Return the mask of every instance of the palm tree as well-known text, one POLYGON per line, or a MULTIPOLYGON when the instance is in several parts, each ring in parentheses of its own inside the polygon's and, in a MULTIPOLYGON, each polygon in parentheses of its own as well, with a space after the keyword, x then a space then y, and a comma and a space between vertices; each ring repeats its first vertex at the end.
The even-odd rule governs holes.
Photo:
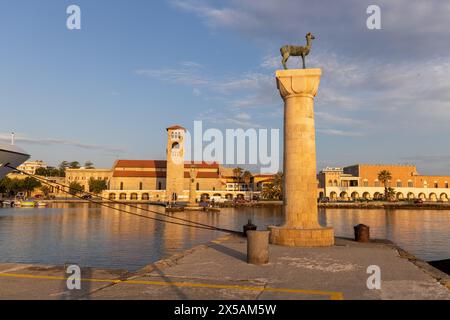
POLYGON ((262 192, 262 197, 266 199, 271 199, 282 200, 283 198, 283 189, 282 184, 283 178, 283 174, 280 172, 275 175, 273 181, 264 185, 262 192))
POLYGON ((243 169, 239 167, 235 168, 233 170, 234 177, 236 181, 237 179, 238 186, 238 190, 236 191, 240 191, 240 184, 242 177, 243 169))
POLYGON ((252 180, 253 176, 250 171, 244 171, 242 175, 242 179, 247 186, 249 190, 250 184, 252 180))
POLYGON ((384 196, 387 201, 389 191, 388 186, 388 184, 392 178, 392 174, 387 170, 383 170, 378 173, 378 180, 382 182, 384 186, 384 196))

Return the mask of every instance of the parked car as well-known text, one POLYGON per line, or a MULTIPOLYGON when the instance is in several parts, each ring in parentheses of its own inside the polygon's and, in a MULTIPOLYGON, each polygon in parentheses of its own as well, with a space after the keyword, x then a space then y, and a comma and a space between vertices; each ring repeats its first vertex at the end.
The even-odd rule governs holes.
POLYGON ((81 198, 85 200, 89 200, 92 199, 92 195, 83 195, 81 198))

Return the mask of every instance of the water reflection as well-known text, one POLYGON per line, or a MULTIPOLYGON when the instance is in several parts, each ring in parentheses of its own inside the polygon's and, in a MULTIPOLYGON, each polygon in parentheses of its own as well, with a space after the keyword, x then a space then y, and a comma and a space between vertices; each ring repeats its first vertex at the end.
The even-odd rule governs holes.
MULTIPOLYGON (((54 204, 51 208, 20 209, 6 208, 0 209, 0 262, 14 262, 62 265, 66 263, 77 263, 82 266, 117 268, 135 270, 149 263, 169 256, 180 251, 216 238, 224 233, 187 227, 141 218, 107 208, 88 204, 54 204)), ((339 209, 330 209, 319 211, 319 219, 322 225, 333 225, 336 230, 336 235, 349 237, 353 236, 353 226, 359 223, 370 225, 372 237, 390 239, 409 251, 424 259, 431 260, 450 258, 449 234, 450 226, 450 213, 446 211, 425 211, 403 210, 398 211, 339 209)), ((282 223, 281 208, 277 207, 268 208, 227 208, 218 213, 191 212, 174 213, 175 216, 207 224, 238 230, 250 219, 261 229, 269 225, 282 223)), ((139 209, 122 207, 129 211, 150 216, 154 215, 139 209)), ((162 211, 161 207, 152 207, 150 209, 162 211)))

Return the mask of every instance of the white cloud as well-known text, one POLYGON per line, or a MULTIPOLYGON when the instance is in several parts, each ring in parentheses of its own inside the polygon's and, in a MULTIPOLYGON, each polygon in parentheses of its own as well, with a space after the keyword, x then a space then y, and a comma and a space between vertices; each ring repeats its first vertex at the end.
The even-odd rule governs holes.
MULTIPOLYGON (((24 134, 18 133, 20 134, 15 133, 15 140, 19 143, 34 145, 63 145, 75 147, 85 149, 103 151, 116 154, 119 153, 123 153, 127 152, 124 149, 111 147, 102 145, 90 144, 77 141, 73 140, 69 140, 49 138, 40 138, 30 137, 24 134)), ((0 141, 8 142, 9 143, 11 139, 11 133, 0 133, 0 141)))

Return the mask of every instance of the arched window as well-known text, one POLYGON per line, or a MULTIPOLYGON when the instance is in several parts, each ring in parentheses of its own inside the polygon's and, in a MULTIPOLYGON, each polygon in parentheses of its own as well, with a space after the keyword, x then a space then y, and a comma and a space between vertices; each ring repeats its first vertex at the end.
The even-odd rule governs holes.
POLYGON ((126 200, 127 198, 127 197, 126 193, 121 193, 119 197, 120 200, 126 200))
POLYGON ((197 181, 196 188, 196 190, 200 190, 200 185, 197 181))
POLYGON ((329 186, 332 186, 333 184, 332 180, 329 180, 328 183, 329 186))
POLYGON ((410 180, 408 182, 408 187, 411 188, 413 187, 413 182, 414 181, 410 180))
POLYGON ((334 181, 333 185, 336 186, 338 186, 338 184, 337 180, 334 180, 334 181))
POLYGON ((139 190, 142 190, 143 186, 142 182, 139 182, 139 190))
POLYGON ((130 199, 133 200, 137 200, 138 199, 138 195, 136 193, 132 193, 130 199))
POLYGON ((449 188, 449 184, 446 180, 445 183, 445 188, 449 188))
POLYGON ((401 180, 397 180, 396 185, 398 188, 401 187, 402 187, 402 184, 401 180))
POLYGON ((434 188, 438 188, 439 186, 438 187, 438 182, 436 181, 434 181, 434 188))
POLYGON ((115 200, 116 198, 116 194, 114 193, 110 193, 109 196, 109 200, 115 200))
POLYGON ((147 193, 143 193, 142 196, 142 200, 149 200, 149 194, 147 193))
POLYGON ((123 190, 123 182, 120 182, 120 190, 123 190))

